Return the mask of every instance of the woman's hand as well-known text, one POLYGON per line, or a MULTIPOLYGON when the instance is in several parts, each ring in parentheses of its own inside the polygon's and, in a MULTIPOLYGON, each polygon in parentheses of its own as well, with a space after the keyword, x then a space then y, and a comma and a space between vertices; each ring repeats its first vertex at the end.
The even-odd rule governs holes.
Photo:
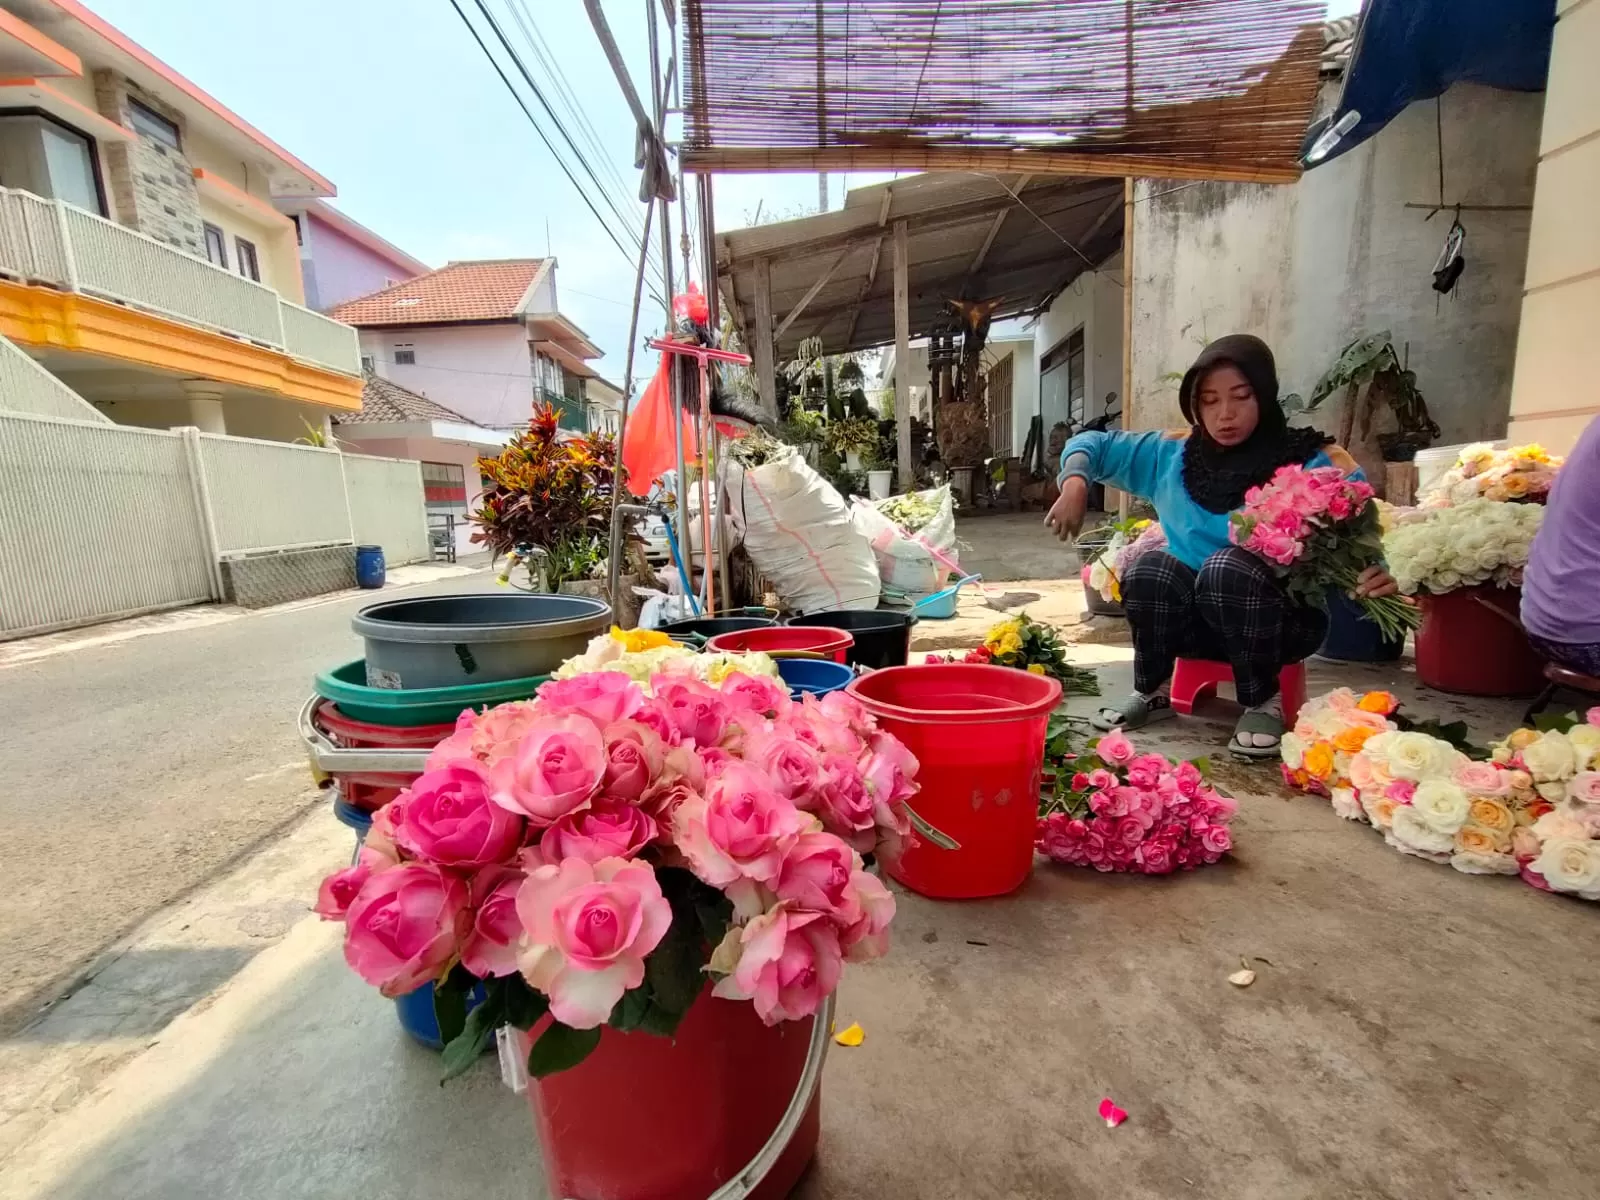
POLYGON ((1355 599, 1375 599, 1395 595, 1399 591, 1397 583, 1384 566, 1374 565, 1365 569, 1358 578, 1353 594, 1355 599))
POLYGON ((1045 517, 1045 523, 1061 541, 1066 542, 1075 537, 1080 529, 1087 510, 1088 484, 1081 476, 1070 476, 1063 482, 1060 495, 1045 517))

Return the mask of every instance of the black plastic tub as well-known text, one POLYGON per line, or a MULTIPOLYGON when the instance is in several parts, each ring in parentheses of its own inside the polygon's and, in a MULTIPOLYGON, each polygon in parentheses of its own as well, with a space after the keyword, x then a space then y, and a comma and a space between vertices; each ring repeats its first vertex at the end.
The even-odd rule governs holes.
POLYGON ((1329 629, 1316 654, 1323 659, 1348 662, 1394 662, 1402 656, 1405 638, 1395 641, 1385 639, 1376 624, 1366 618, 1360 606, 1337 589, 1328 589, 1329 629))
POLYGON ((352 620, 353 631, 365 641, 367 686, 403 690, 480 684, 550 674, 566 659, 583 652, 592 637, 610 626, 612 608, 600 600, 577 596, 529 593, 495 593, 437 596, 386 602, 365 608, 352 620))
POLYGON ((777 622, 773 617, 742 615, 723 615, 684 619, 668 623, 660 627, 660 632, 664 632, 678 640, 699 646, 711 638, 721 634, 775 626, 777 622))
POLYGON ((911 627, 917 619, 908 612, 883 609, 862 610, 846 609, 787 618, 785 624, 793 626, 820 626, 848 631, 856 640, 846 653, 846 663, 873 669, 908 665, 911 627))

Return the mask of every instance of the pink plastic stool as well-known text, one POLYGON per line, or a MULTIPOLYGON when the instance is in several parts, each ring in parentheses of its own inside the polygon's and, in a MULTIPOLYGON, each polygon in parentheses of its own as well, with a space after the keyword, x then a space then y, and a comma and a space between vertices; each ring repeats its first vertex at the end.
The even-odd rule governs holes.
MULTIPOLYGON (((1182 714, 1190 714, 1196 701, 1204 694, 1214 694, 1218 684, 1233 682, 1233 670, 1229 663, 1200 659, 1178 658, 1172 679, 1171 698, 1173 709, 1182 714)), ((1306 699, 1305 667, 1303 663, 1293 663, 1283 667, 1279 674, 1280 692, 1285 728, 1292 728, 1306 699)))

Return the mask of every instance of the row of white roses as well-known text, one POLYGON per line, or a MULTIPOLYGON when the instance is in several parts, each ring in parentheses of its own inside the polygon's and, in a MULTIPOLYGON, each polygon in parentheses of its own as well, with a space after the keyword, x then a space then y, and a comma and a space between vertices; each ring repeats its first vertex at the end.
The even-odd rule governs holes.
POLYGON ((1535 535, 1546 511, 1541 505, 1502 503, 1479 499, 1455 507, 1407 513, 1384 537, 1385 558, 1401 591, 1409 595, 1423 590, 1434 594, 1493 581, 1502 587, 1519 583, 1535 535))

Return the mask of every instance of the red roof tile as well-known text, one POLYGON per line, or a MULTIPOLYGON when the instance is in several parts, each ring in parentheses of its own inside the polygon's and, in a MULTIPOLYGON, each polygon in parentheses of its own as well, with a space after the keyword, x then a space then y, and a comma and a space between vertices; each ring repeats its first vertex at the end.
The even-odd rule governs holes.
POLYGON ((327 314, 335 319, 357 327, 404 326, 439 322, 513 320, 523 297, 545 263, 544 258, 457 262, 375 293, 343 303, 327 314))

